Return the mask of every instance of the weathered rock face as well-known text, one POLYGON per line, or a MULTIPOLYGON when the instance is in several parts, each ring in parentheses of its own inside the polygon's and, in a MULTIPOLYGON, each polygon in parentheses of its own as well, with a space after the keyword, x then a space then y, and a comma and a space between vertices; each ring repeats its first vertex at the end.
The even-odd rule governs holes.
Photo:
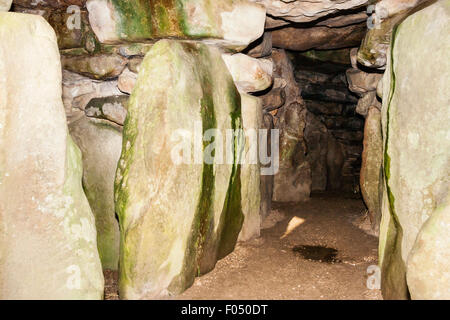
POLYGON ((137 78, 137 73, 132 72, 129 68, 126 68, 119 77, 118 80, 118 87, 120 91, 128 94, 132 94, 131 93, 135 85, 137 78))
POLYGON ((370 92, 363 94, 362 98, 360 99, 359 100, 356 109, 355 108, 356 113, 357 113, 367 118, 369 110, 371 107, 375 107, 379 109, 381 109, 381 104, 379 100, 377 99, 377 95, 376 91, 370 91, 370 92))
POLYGON ((119 55, 111 54, 101 54, 98 55, 62 56, 62 65, 64 69, 73 72, 98 80, 105 80, 118 77, 122 72, 127 64, 127 60, 119 55))
POLYGON ((107 120, 112 122, 118 125, 123 126, 127 115, 127 108, 129 96, 123 95, 119 95, 115 96, 106 97, 98 98, 93 98, 88 104, 85 109, 85 113, 87 117, 107 120))
POLYGON ((23 13, 40 15, 46 19, 55 31, 58 41, 58 48, 64 49, 82 48, 88 52, 93 52, 98 50, 100 45, 89 23, 87 10, 83 7, 84 1, 55 1, 36 1, 32 0, 28 1, 16 1, 14 3, 14 11, 23 13))
POLYGON ((267 12, 270 16, 293 22, 310 22, 319 19, 328 15, 337 14, 341 11, 345 11, 361 7, 367 4, 367 0, 320 0, 305 1, 293 0, 252 0, 253 2, 262 3, 267 7, 267 12))
POLYGON ((9 11, 12 3, 12 0, 0 0, 0 11, 9 11))
POLYGON ((364 122, 363 118, 355 114, 355 105, 357 98, 348 88, 348 84, 346 80, 345 71, 350 63, 349 50, 323 51, 318 54, 314 52, 291 54, 291 58, 294 62, 295 68, 295 77, 301 90, 301 95, 308 111, 306 121, 305 132, 307 159, 310 164, 312 172, 312 191, 334 190, 348 193, 352 192, 358 197, 359 174, 361 163, 362 143, 364 122), (344 52, 348 57, 340 57, 344 52))
POLYGON ((122 133, 120 127, 109 122, 85 117, 82 117, 78 120, 73 122, 69 127, 71 135, 82 152, 83 166, 83 186, 95 217, 97 233, 97 241, 98 249, 102 263, 103 269, 117 270, 119 258, 119 244, 120 238, 119 225, 115 215, 114 190, 114 183, 117 165, 121 153, 122 145, 122 133))
POLYGON ((246 47, 245 53, 252 57, 257 58, 261 58, 270 56, 272 52, 272 36, 270 32, 265 32, 263 36, 254 42, 247 48, 246 47))
MULTIPOLYGON (((272 202, 273 193, 274 175, 260 175, 260 187, 261 201, 260 210, 261 222, 270 214, 272 202)), ((262 128, 270 133, 270 130, 274 129, 274 125, 273 116, 267 112, 263 112, 262 128)), ((266 142, 267 146, 267 150, 271 150, 272 145, 271 144, 271 136, 268 134, 266 142)), ((267 167, 269 166, 261 163, 261 167, 267 167)))
POLYGON ((450 297, 449 287, 450 281, 450 275, 448 271, 448 262, 450 254, 450 238, 449 234, 450 226, 450 202, 448 201, 436 209, 431 216, 423 226, 417 237, 415 244, 409 256, 407 264, 407 280, 412 299, 419 299, 448 300, 450 297), (430 278, 430 270, 432 272, 430 278))
POLYGON ((245 137, 245 143, 244 152, 242 157, 243 161, 241 168, 241 187, 242 209, 244 217, 244 221, 238 240, 245 241, 260 235, 261 222, 260 211, 261 198, 260 181, 260 167, 258 157, 258 132, 262 125, 262 104, 259 98, 246 94, 241 94, 241 100, 242 120, 245 137))
MULTIPOLYGON (((128 116, 124 128, 123 148, 116 179, 116 210, 121 225, 120 296, 126 299, 139 299, 159 297, 181 292, 192 284, 195 276, 210 271, 218 260, 233 250, 244 219, 241 206, 241 168, 238 164, 238 147, 226 153, 227 159, 220 159, 220 142, 225 146, 224 138, 216 136, 216 150, 206 141, 202 141, 202 133, 210 134, 209 129, 217 128, 224 137, 225 130, 241 128, 240 96, 218 50, 199 43, 186 43, 168 40, 163 40, 154 45, 143 61, 136 85, 128 105, 128 116), (216 154, 202 162, 202 150, 208 155, 216 154)), ((237 145, 240 136, 236 135, 233 140, 237 145)))
POLYGON ((390 0, 380 0, 375 5, 373 15, 368 21, 369 29, 361 45, 357 55, 358 62, 365 66, 384 70, 387 60, 386 53, 390 45, 392 32, 394 28, 413 12, 433 1, 434 0, 398 0, 394 1, 390 0))
MULTIPOLYGON (((98 81, 64 70, 63 71, 62 83, 63 87, 63 93, 62 97, 69 123, 73 120, 77 120, 82 113, 79 111, 84 111, 89 103, 96 98, 107 98, 113 96, 117 96, 122 94, 118 87, 118 80, 104 81, 98 81)), ((112 114, 107 113, 106 117, 112 114)), ((100 114, 106 115, 102 111, 100 114)))
POLYGON ((450 37, 447 31, 450 20, 450 0, 436 2, 436 3, 412 15, 399 25, 393 35, 392 50, 383 84, 383 128, 385 132, 384 168, 386 183, 386 188, 382 212, 383 216, 380 237, 380 253, 382 269, 382 289, 384 298, 406 298, 408 294, 406 276, 411 266, 411 284, 409 288, 411 297, 430 298, 434 297, 449 298, 450 283, 440 283, 431 294, 428 286, 441 281, 447 281, 449 260, 448 249, 448 224, 441 214, 446 211, 450 183, 449 178, 450 140, 448 102, 448 91, 450 75, 450 37), (418 264, 429 267, 426 275, 419 284, 416 277, 422 272, 417 268, 418 264), (422 254, 434 245, 437 250, 433 255, 437 260, 430 262, 430 257, 422 254), (431 65, 429 61, 440 61, 431 65), (411 264, 405 265, 410 258, 411 264))
POLYGON ((383 186, 382 181, 383 144, 381 125, 381 114, 379 109, 375 107, 371 107, 368 112, 365 123, 364 136, 364 149, 362 155, 362 162, 360 176, 361 193, 368 209, 372 230, 378 233, 381 219, 381 195, 383 186))
POLYGON ((311 175, 310 166, 306 159, 306 145, 304 139, 305 120, 306 116, 306 110, 303 104, 293 103, 283 108, 283 114, 277 126, 280 130, 280 167, 279 171, 274 178, 274 183, 273 200, 281 202, 300 201, 304 201, 309 198, 311 189, 311 175))
POLYGON ((312 180, 311 191, 323 191, 327 189, 327 178, 328 174, 327 169, 327 160, 328 140, 329 134, 325 125, 311 112, 307 112, 306 125, 304 134, 308 148, 307 158, 311 168, 312 180))
POLYGON ((367 73, 358 69, 353 68, 346 71, 346 76, 349 88, 349 90, 361 96, 368 92, 372 91, 376 91, 377 86, 382 77, 382 73, 367 73))
POLYGON ((225 54, 222 56, 224 61, 228 68, 239 91, 245 93, 262 91, 268 88, 272 83, 273 62, 267 59, 256 59, 243 54, 239 53, 233 55, 225 54))
POLYGON ((302 51, 313 49, 337 49, 350 47, 359 45, 366 32, 366 24, 357 24, 338 28, 331 28, 324 26, 320 26, 307 28, 293 27, 288 27, 279 29, 272 31, 272 42, 274 47, 282 48, 291 50, 302 51))
POLYGON ((272 56, 275 66, 274 75, 275 79, 275 83, 283 83, 283 90, 285 94, 285 102, 277 117, 275 128, 280 130, 279 151, 280 156, 279 171, 274 177, 273 200, 282 202, 289 201, 303 201, 309 198, 311 185, 311 175, 309 163, 306 160, 306 148, 304 137, 306 110, 305 106, 300 94, 300 90, 295 80, 293 67, 284 50, 273 50, 272 56))
MULTIPOLYGON (((133 1, 107 0, 89 0, 86 5, 89 12, 89 19, 92 27, 99 40, 103 43, 112 43, 124 41, 133 41, 137 42, 145 40, 171 37, 197 39, 213 38, 222 40, 227 45, 244 48, 253 41, 259 38, 263 34, 266 12, 264 7, 245 0, 212 2, 204 0, 158 0, 154 1, 138 0, 133 1)), ((216 44, 221 42, 215 39, 216 44)))
POLYGON ((14 4, 19 5, 25 7, 46 8, 47 7, 54 8, 67 7, 71 5, 77 5, 81 7, 84 7, 86 0, 37 0, 39 1, 33 0, 13 0, 14 4))
POLYGON ((96 240, 95 221, 81 185, 82 168, 80 151, 69 136, 61 96, 61 68, 55 33, 42 17, 12 13, 0 13, 0 216, 0 299, 101 299, 103 295, 103 278, 96 240))

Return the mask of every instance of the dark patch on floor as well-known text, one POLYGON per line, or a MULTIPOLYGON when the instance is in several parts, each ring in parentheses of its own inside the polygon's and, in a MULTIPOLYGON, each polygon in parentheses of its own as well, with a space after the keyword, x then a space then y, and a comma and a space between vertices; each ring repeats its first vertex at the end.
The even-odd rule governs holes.
POLYGON ((300 254, 304 258, 311 261, 315 261, 327 263, 339 263, 342 261, 336 258, 339 250, 322 246, 301 245, 295 246, 292 250, 296 253, 300 254))

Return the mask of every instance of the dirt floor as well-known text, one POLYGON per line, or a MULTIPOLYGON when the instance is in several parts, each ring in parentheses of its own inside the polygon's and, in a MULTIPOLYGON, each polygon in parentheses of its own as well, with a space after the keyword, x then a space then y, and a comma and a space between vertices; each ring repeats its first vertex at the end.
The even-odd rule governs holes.
MULTIPOLYGON (((218 262, 214 271, 196 279, 195 284, 176 299, 343 299, 381 299, 380 290, 371 290, 367 288, 367 267, 377 264, 377 238, 367 234, 356 226, 364 215, 365 208, 361 200, 345 198, 329 195, 315 195, 306 203, 274 204, 271 216, 264 223, 267 228, 262 230, 260 238, 244 243, 239 243, 233 253, 218 262), (312 252, 303 246, 321 246, 312 252), (302 256, 306 251, 307 257, 302 256)), ((105 299, 117 299, 117 274, 109 272, 106 276, 106 286, 105 299)))

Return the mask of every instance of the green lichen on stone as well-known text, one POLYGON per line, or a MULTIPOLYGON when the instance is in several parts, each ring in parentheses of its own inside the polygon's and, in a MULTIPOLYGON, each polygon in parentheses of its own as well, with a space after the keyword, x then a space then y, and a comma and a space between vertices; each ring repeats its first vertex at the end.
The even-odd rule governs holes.
MULTIPOLYGON (((229 185, 237 171, 233 168, 237 166, 201 163, 195 164, 174 164, 171 155, 173 144, 170 140, 175 130, 186 128, 192 133, 196 122, 200 122, 202 133, 217 127, 223 134, 225 129, 239 126, 232 123, 240 122, 236 98, 238 93, 222 59, 219 50, 202 44, 163 40, 154 45, 142 62, 136 85, 128 103, 128 115, 124 129, 123 149, 116 176, 115 192, 116 196, 116 208, 121 228, 120 293, 123 298, 151 298, 180 293, 192 284, 194 277, 205 270, 209 271, 217 261, 222 230, 227 223, 222 223, 224 213, 232 220, 243 213, 234 204, 232 213, 224 202, 238 201, 229 185), (233 96, 229 97, 228 88, 233 87, 233 96), (222 183, 226 178, 226 186, 222 183)), ((201 141, 202 149, 206 149, 212 141, 201 141)))
POLYGON ((395 211, 395 197, 389 184, 391 176, 391 159, 389 155, 389 149, 391 106, 392 99, 396 88, 396 83, 394 53, 395 37, 398 27, 393 29, 393 35, 391 45, 391 74, 389 100, 387 107, 387 121, 386 138, 384 152, 384 169, 387 193, 391 218, 389 222, 385 245, 382 269, 382 288, 383 296, 387 299, 407 299, 409 295, 406 283, 406 267, 403 261, 401 251, 401 243, 403 236, 403 231, 395 211))
POLYGON ((83 187, 88 200, 95 217, 95 222, 97 230, 97 245, 102 263, 103 269, 118 270, 119 248, 120 235, 119 232, 119 226, 115 216, 115 208, 113 188, 114 188, 114 179, 117 166, 117 161, 121 151, 122 133, 120 129, 109 122, 85 117, 83 117, 69 124, 70 133, 82 152, 83 157, 83 187))
POLYGON ((115 8, 119 16, 120 22, 117 32, 120 37, 125 36, 132 40, 144 40, 152 37, 153 33, 152 23, 151 19, 150 2, 146 0, 125 1, 119 0, 111 0, 112 4, 115 8))
POLYGON ((87 199, 83 191, 82 184, 82 176, 83 170, 81 152, 74 142, 69 134, 67 134, 66 176, 63 188, 63 195, 72 199, 70 205, 59 209, 64 211, 64 221, 63 225, 67 235, 71 240, 71 247, 68 249, 76 248, 81 273, 80 278, 84 282, 80 289, 72 289, 72 297, 69 299, 103 299, 103 293, 104 281, 99 256, 97 250, 95 223, 94 218, 87 199), (75 233, 74 230, 80 230, 75 233))
POLYGON ((223 214, 224 219, 219 246, 218 256, 219 260, 233 251, 243 223, 244 217, 242 209, 241 176, 241 167, 240 162, 244 146, 244 141, 245 137, 242 136, 242 130, 241 97, 233 82, 230 77, 228 85, 228 96, 229 102, 232 107, 230 114, 231 122, 231 127, 234 132, 239 132, 234 137, 233 164, 229 186, 223 214))
MULTIPOLYGON (((111 10, 111 28, 104 32, 96 30, 97 35, 103 42, 108 43, 147 41, 166 38, 189 39, 202 39, 207 38, 212 39, 231 40, 229 36, 238 38, 228 44, 232 48, 242 46, 241 42, 250 42, 258 37, 259 32, 263 30, 264 7, 244 0, 223 0, 219 1, 203 0, 136 0, 132 1, 114 0, 96 0, 104 10, 111 10), (234 15, 235 9, 237 15, 249 13, 249 19, 259 19, 261 30, 248 30, 250 36, 249 40, 242 40, 242 33, 234 32, 231 19, 236 19, 240 24, 242 18, 234 15)), ((93 19, 98 19, 98 23, 101 23, 100 12, 96 12, 93 19)))
POLYGON ((330 62, 347 65, 351 65, 350 56, 350 49, 339 49, 335 50, 310 50, 299 54, 313 60, 326 62, 330 62))

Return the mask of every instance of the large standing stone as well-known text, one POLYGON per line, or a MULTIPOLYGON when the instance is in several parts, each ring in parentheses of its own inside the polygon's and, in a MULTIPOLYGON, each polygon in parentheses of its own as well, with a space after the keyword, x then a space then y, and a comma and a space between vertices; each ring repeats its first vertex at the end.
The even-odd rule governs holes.
POLYGON ((69 127, 71 135, 81 150, 83 162, 83 186, 95 217, 97 232, 97 241, 100 258, 102 262, 103 269, 108 269, 117 270, 118 268, 120 235, 118 222, 115 216, 114 189, 114 182, 118 161, 121 153, 122 145, 122 133, 120 127, 108 121, 104 121, 85 117, 81 117, 80 119, 71 123, 69 127))
POLYGON ((306 120, 306 110, 303 104, 292 103, 288 106, 284 106, 283 115, 278 125, 280 132, 280 166, 279 171, 274 177, 273 201, 290 202, 304 201, 308 199, 310 195, 312 183, 310 165, 306 157, 306 144, 304 140, 304 132, 306 120))
POLYGON ((125 1, 119 0, 88 0, 87 5, 91 25, 99 40, 104 43, 111 43, 123 41, 138 41, 170 37, 200 39, 211 38, 218 39, 211 41, 227 44, 225 45, 244 48, 263 34, 266 10, 263 6, 244 0, 224 0, 220 1, 200 0, 156 0, 152 1, 144 0, 125 1))
POLYGON ((260 178, 260 167, 258 157, 258 149, 259 130, 262 126, 262 108, 261 99, 247 94, 241 94, 242 121, 244 132, 246 137, 243 158, 243 164, 241 167, 241 186, 242 208, 244 216, 244 222, 239 237, 239 241, 246 241, 252 238, 260 235, 261 222, 260 209, 261 201, 260 178))
MULTIPOLYGON (((429 251, 434 245, 437 251, 441 247, 435 242, 437 238, 448 239, 448 229, 438 225, 437 221, 444 222, 435 209, 445 205, 449 193, 450 159, 450 129, 449 96, 448 92, 450 75, 450 35, 448 31, 450 20, 450 0, 439 1, 407 18, 393 33, 391 56, 388 63, 383 85, 383 127, 385 132, 384 168, 386 183, 385 200, 382 211, 383 216, 380 237, 380 256, 382 268, 382 290, 385 298, 408 298, 405 273, 409 272, 405 264, 411 256, 415 265, 421 263, 430 267, 421 287, 449 278, 441 278, 444 272, 448 272, 449 259, 450 255, 440 255, 434 251, 435 263, 431 264, 427 261, 431 257, 423 254, 423 250, 429 251), (418 255, 412 253, 417 247, 418 255), (427 244, 422 241, 433 241, 427 244), (427 220, 431 221, 424 225, 427 220)), ((419 289, 416 283, 409 287, 411 297, 430 296, 427 289, 419 289)), ((435 296, 448 296, 449 282, 436 288, 435 296)))
POLYGON ((407 265, 407 279, 412 299, 450 300, 450 272, 448 266, 450 254, 450 200, 445 204, 435 210, 432 215, 423 226, 417 237, 415 244, 408 258, 407 265))
MULTIPOLYGON (((260 188, 261 202, 260 209, 261 223, 269 215, 271 210, 272 204, 273 191, 274 179, 274 175, 260 175, 260 188)), ((267 138, 265 141, 267 146, 267 150, 272 150, 272 144, 270 132, 274 129, 274 125, 273 116, 268 112, 263 112, 262 128, 268 132, 267 138)), ((270 164, 265 164, 261 163, 261 167, 270 167, 270 164)))
POLYGON ((369 212, 369 216, 372 228, 375 232, 379 232, 379 226, 381 218, 381 210, 382 174, 383 150, 383 143, 381 127, 381 115, 379 109, 375 107, 371 107, 366 118, 365 124, 363 145, 364 143, 364 149, 362 155, 362 162, 360 174, 360 181, 361 193, 369 212))
MULTIPOLYGON (((239 154, 230 149, 221 160, 221 147, 227 130, 241 128, 240 96, 218 50, 199 43, 187 43, 168 40, 162 40, 153 46, 142 63, 135 88, 128 104, 128 116, 124 128, 123 148, 116 179, 116 208, 121 228, 120 279, 119 284, 121 297, 127 299, 143 299, 160 297, 180 293, 192 284, 195 276, 210 271, 218 260, 233 250, 244 219, 241 207, 241 167, 237 163, 239 154), (202 142, 202 133, 207 138, 213 128, 217 128, 224 137, 216 136, 216 151, 207 140, 202 142), (205 155, 216 154, 202 162, 202 148, 205 155)), ((232 140, 238 143, 242 135, 238 135, 232 140)))
POLYGON ((12 3, 12 0, 0 0, 0 11, 9 11, 12 3))
POLYGON ((55 33, 44 19, 37 16, 12 13, 0 13, 0 299, 101 299, 103 295, 103 278, 96 240, 95 221, 81 185, 82 168, 80 151, 69 136, 62 102, 61 67, 55 33))
POLYGON ((284 83, 285 103, 278 114, 279 120, 274 128, 279 129, 280 138, 279 147, 279 172, 274 175, 273 196, 273 201, 303 201, 309 198, 311 189, 311 173, 309 163, 306 158, 306 144, 304 138, 304 131, 306 123, 306 109, 305 104, 301 96, 301 91, 294 77, 294 70, 293 66, 284 50, 273 50, 272 57, 275 65, 274 76, 275 78, 274 83, 280 82, 284 83))

